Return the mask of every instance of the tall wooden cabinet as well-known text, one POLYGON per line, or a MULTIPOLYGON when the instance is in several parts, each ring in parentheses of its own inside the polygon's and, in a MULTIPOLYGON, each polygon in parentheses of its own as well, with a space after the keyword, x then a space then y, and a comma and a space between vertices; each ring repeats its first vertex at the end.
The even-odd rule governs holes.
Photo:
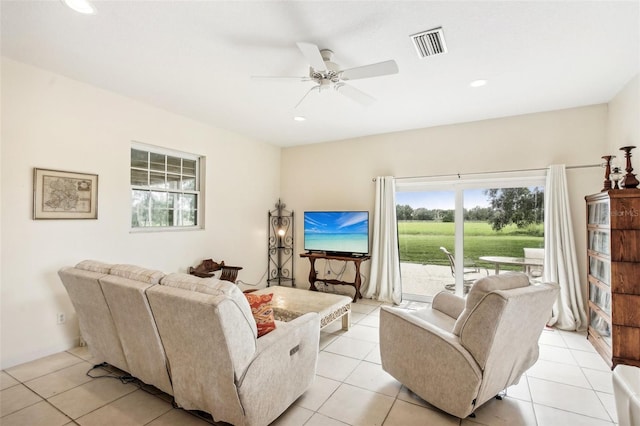
POLYGON ((587 206, 587 232, 588 280, 589 284, 588 299, 588 339, 612 368, 619 364, 640 366, 640 189, 627 189, 606 191, 585 197, 587 206))

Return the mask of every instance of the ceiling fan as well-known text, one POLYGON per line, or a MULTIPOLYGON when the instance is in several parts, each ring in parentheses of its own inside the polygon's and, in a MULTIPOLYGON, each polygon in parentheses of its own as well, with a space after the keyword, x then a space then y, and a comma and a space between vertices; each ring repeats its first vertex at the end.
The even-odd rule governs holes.
POLYGON ((391 60, 342 70, 337 63, 332 62, 333 51, 326 49, 321 50, 314 44, 302 42, 296 44, 310 65, 309 75, 301 77, 270 77, 254 76, 253 79, 272 79, 305 81, 312 81, 317 84, 309 89, 294 108, 298 107, 306 98, 309 94, 315 91, 319 93, 330 90, 334 90, 360 104, 368 106, 375 102, 375 98, 344 82, 347 81, 388 75, 398 73, 398 67, 395 61, 391 60))

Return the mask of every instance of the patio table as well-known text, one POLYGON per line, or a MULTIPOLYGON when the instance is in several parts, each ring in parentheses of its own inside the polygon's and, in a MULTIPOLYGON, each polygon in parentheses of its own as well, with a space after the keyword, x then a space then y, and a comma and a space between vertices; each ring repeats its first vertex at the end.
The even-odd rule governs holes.
POLYGON ((500 265, 518 265, 522 266, 525 272, 529 266, 543 266, 543 259, 535 258, 514 257, 502 256, 480 256, 479 259, 486 262, 493 263, 495 266, 495 274, 498 274, 500 270, 500 265))

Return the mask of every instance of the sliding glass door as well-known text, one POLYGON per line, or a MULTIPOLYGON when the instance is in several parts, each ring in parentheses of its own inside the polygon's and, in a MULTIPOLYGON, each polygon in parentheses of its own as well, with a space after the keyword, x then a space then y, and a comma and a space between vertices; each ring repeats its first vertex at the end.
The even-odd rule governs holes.
POLYGON ((447 285, 452 288, 454 284, 450 260, 440 247, 453 250, 455 243, 455 225, 454 221, 455 207, 455 191, 401 191, 396 193, 399 249, 400 253, 403 299, 428 301, 447 285))
MULTIPOLYGON (((495 273, 496 264, 486 259, 524 258, 524 248, 542 249, 543 243, 543 223, 544 175, 528 176, 477 177, 470 179, 451 181, 434 181, 416 179, 400 180, 396 182, 396 193, 399 245, 403 294, 403 299, 428 301, 440 291, 445 290, 464 295, 472 283, 480 277, 495 273)), ((523 264, 502 264, 500 270, 523 269, 523 264)))

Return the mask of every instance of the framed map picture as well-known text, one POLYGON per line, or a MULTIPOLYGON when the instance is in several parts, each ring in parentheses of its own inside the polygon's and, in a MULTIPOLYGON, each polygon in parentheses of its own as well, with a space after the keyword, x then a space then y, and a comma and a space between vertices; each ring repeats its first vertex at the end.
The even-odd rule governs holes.
POLYGON ((33 219, 97 219, 97 195, 98 175, 42 169, 34 168, 34 198, 33 219))

